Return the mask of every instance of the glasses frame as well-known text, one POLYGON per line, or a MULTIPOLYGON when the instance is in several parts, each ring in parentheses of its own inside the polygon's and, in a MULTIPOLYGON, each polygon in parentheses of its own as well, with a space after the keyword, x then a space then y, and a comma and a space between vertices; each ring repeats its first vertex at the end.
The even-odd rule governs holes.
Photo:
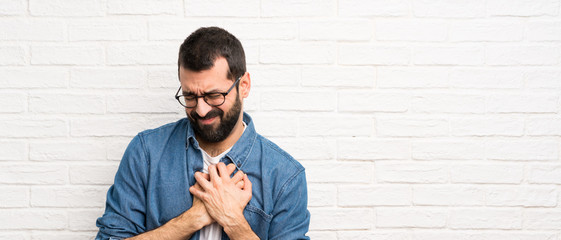
POLYGON ((210 104, 207 100, 207 98, 208 94, 204 94, 199 96, 195 95, 195 105, 191 107, 188 107, 185 105, 180 101, 180 97, 184 97, 186 95, 178 95, 181 89, 181 85, 178 89, 175 95, 175 98, 180 104, 181 105, 186 108, 193 108, 197 107, 198 103, 198 98, 203 98, 204 102, 210 106, 215 107, 221 106, 225 103, 226 97, 237 84, 241 79, 243 77, 239 77, 233 84, 226 92, 214 92, 211 94, 220 94, 224 97, 222 103, 218 104, 210 104))

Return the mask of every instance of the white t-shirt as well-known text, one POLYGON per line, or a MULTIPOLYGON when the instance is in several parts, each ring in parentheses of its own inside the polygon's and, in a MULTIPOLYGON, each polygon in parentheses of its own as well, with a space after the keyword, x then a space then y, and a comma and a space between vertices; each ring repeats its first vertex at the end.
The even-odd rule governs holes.
MULTIPOLYGON (((211 224, 202 228, 200 234, 200 240, 221 240, 222 226, 215 222, 211 224)), ((214 165, 218 163, 222 157, 226 155, 230 151, 232 147, 231 147, 219 155, 212 157, 202 149, 201 149, 203 160, 203 172, 208 174, 208 168, 210 165, 214 165)), ((246 126, 244 122, 242 122, 244 127, 244 132, 246 126)))

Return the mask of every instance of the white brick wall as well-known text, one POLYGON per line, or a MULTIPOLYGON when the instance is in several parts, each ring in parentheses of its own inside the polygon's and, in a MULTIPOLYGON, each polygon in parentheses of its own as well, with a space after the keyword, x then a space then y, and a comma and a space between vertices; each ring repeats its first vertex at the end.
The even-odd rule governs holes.
POLYGON ((246 50, 248 68, 253 80, 253 90, 244 105, 254 118, 258 131, 287 150, 307 168, 309 203, 312 218, 310 235, 313 239, 470 240, 561 240, 561 49, 561 0, 246 0, 224 1, 185 0, 58 0, 0 0, 0 239, 92 239, 96 232, 95 219, 103 213, 105 195, 127 144, 136 133, 184 117, 182 110, 172 97, 178 85, 176 72, 177 50, 183 39, 200 26, 220 25, 238 36, 246 50))

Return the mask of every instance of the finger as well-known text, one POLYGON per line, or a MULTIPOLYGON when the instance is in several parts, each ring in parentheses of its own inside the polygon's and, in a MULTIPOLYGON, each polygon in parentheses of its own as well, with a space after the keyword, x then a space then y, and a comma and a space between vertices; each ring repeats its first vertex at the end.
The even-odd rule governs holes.
POLYGON ((249 192, 250 196, 252 192, 252 184, 249 179, 247 175, 248 174, 244 174, 244 178, 243 179, 244 183, 244 187, 243 188, 244 192, 249 192))
POLYGON ((196 183, 192 186, 199 190, 203 191, 203 190, 199 183, 196 183))
POLYGON ((189 190, 193 196, 199 199, 205 199, 203 198, 205 193, 202 191, 193 186, 192 185, 189 189, 189 190))
POLYGON ((226 166, 226 167, 228 171, 228 175, 231 175, 234 171, 236 168, 235 164, 231 163, 226 166))
POLYGON ((236 183, 236 187, 240 188, 238 189, 243 189, 244 185, 244 181, 242 180, 240 180, 240 181, 236 183))
POLYGON ((205 179, 210 181, 210 177, 208 173, 200 172, 203 176, 205 179))
POLYGON ((229 173, 228 175, 227 169, 224 163, 220 162, 216 165, 220 176, 223 180, 229 180, 230 178, 229 173))
POLYGON ((220 181, 220 178, 217 171, 216 165, 211 165, 208 167, 208 171, 210 178, 211 182, 220 181))
POLYGON ((195 175, 196 182, 201 186, 204 191, 206 191, 211 188, 212 188, 212 184, 206 179, 204 177, 202 173, 200 172, 196 172, 195 175))
POLYGON ((232 180, 231 178, 232 182, 237 183, 242 180, 243 180, 244 173, 242 171, 238 171, 232 178, 232 180))

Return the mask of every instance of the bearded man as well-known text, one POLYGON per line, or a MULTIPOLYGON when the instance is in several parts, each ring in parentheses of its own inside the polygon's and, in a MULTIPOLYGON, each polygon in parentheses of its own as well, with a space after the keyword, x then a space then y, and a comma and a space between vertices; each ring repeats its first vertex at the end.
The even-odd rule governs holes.
POLYGON ((307 206, 307 189, 304 168, 293 158, 279 147, 256 132, 251 117, 243 111, 243 100, 248 97, 251 87, 250 74, 246 71, 245 56, 241 43, 235 36, 218 27, 199 28, 186 38, 179 50, 178 71, 180 86, 174 96, 185 110, 188 117, 173 123, 139 133, 130 143, 122 159, 113 184, 108 191, 105 212, 96 222, 99 229, 96 239, 213 239, 307 239, 310 216, 307 206))

